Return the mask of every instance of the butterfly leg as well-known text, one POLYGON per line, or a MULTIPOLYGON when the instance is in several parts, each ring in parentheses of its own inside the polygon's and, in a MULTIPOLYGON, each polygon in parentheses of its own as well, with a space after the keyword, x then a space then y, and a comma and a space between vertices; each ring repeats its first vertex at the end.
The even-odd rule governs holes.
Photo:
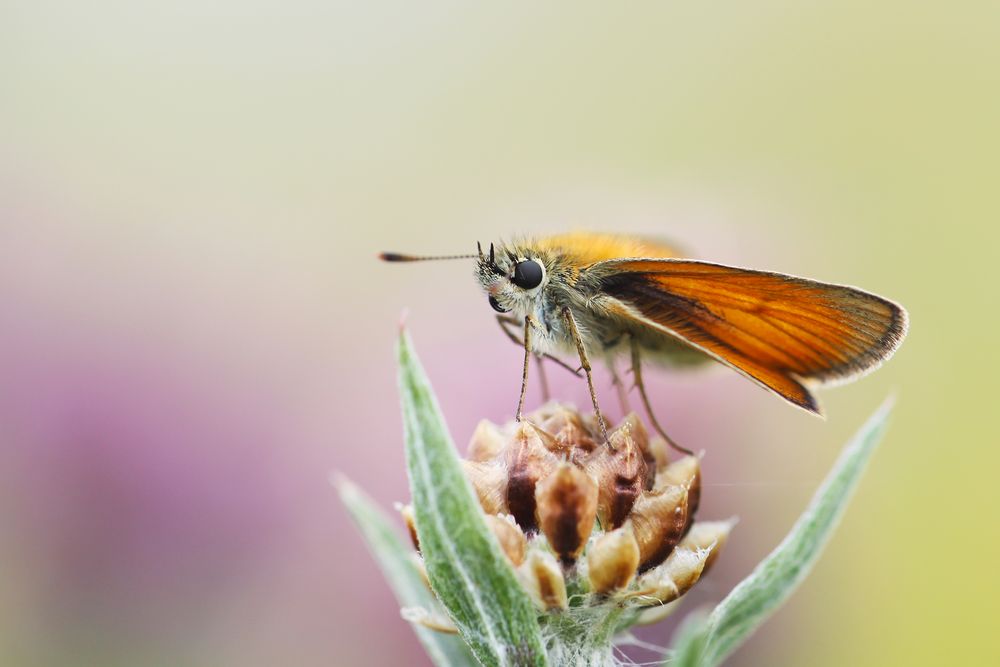
POLYGON ((567 306, 562 309, 562 314, 567 324, 568 330, 577 348, 582 368, 585 372, 590 395, 602 436, 605 442, 608 442, 607 427, 599 406, 593 381, 591 365, 588 358, 583 341, 575 319, 571 311, 567 306))
MULTIPOLYGON (((523 347, 524 343, 522 338, 512 331, 510 327, 515 325, 520 326, 521 322, 514 318, 498 315, 496 319, 505 335, 519 347, 523 347)), ((580 378, 580 370, 547 353, 539 354, 535 353, 540 360, 544 358, 560 366, 580 378)))
POLYGON ((635 385, 638 390, 647 415, 656 432, 665 440, 670 447, 688 455, 694 455, 694 452, 678 444, 666 434, 665 430, 659 424, 652 410, 644 385, 641 372, 641 364, 639 344, 634 337, 630 338, 632 370, 635 385))
POLYGON ((617 370, 613 356, 609 354, 606 359, 606 364, 612 376, 612 383, 617 392, 623 416, 632 412, 628 398, 628 392, 625 384, 617 370))
POLYGON ((524 333, 523 337, 524 357, 522 375, 522 380, 519 399, 515 417, 515 421, 519 422, 522 421, 522 414, 526 393, 529 365, 530 359, 532 355, 530 333, 531 335, 531 320, 527 316, 524 321, 524 333))

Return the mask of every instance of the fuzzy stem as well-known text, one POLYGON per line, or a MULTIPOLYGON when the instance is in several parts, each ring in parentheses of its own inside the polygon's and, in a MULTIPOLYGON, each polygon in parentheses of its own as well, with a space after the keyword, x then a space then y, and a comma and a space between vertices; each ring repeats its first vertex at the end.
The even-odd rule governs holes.
POLYGON ((611 667, 617 664, 613 656, 612 640, 624 611, 621 607, 571 611, 547 620, 544 631, 548 634, 547 651, 551 664, 578 667, 611 667))

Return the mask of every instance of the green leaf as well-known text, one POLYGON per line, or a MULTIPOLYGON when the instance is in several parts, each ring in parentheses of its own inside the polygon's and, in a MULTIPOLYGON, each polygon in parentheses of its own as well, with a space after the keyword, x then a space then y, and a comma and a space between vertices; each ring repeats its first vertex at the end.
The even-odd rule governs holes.
POLYGON ((708 618, 708 611, 696 610, 685 617, 676 631, 675 650, 669 663, 669 667, 699 667, 704 664, 702 658, 705 648, 707 637, 705 629, 708 618))
POLYGON ((417 532, 432 587, 480 662, 489 667, 500 666, 547 665, 546 657, 534 606, 517 581, 513 570, 487 525, 477 499, 466 477, 427 378, 414 353, 410 339, 404 331, 398 344, 399 375, 406 450, 417 532))
MULTIPOLYGON (((388 517, 378 506, 353 483, 338 475, 333 481, 340 497, 362 534, 401 606, 406 607, 420 607, 432 611, 437 605, 436 600, 424 581, 412 558, 414 551, 409 544, 401 540, 388 517)), ((476 662, 464 641, 457 636, 434 631, 414 622, 413 629, 436 667, 466 667, 476 662)))
POLYGON ((808 507, 782 542, 719 604, 699 627, 689 628, 679 637, 670 665, 713 667, 719 664, 756 630, 789 596, 811 570, 836 526, 872 453, 885 431, 892 404, 891 398, 883 404, 847 445, 808 507))

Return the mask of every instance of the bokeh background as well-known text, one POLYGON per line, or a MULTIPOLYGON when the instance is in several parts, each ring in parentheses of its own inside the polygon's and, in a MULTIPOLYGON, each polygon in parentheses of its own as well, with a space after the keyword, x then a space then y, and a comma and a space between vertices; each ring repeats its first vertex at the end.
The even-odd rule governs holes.
MULTIPOLYGON (((507 419, 515 404, 521 356, 499 333, 466 263, 384 266, 376 251, 472 252, 475 241, 578 228, 652 234, 676 239, 698 257, 856 284, 900 300, 912 313, 912 332, 898 355, 875 376, 822 394, 830 418, 824 422, 789 408, 729 371, 651 375, 651 390, 662 416, 682 441, 707 450, 703 517, 743 518, 717 568, 688 603, 688 609, 720 599, 784 535, 849 435, 892 389, 899 395, 894 424, 817 571, 731 665, 991 665, 1000 662, 997 638, 1000 486, 996 396, 1000 195, 1000 14, 996 2, 818 2, 565 4, 395 3, 6 0, 0 9, 0 660, 5 665, 415 665, 428 664, 327 481, 331 469, 346 473, 387 506, 406 497, 392 346, 402 309, 459 444, 480 418, 507 419)), ((555 368, 549 372, 561 397, 586 405, 582 384, 555 368)), ((668 644, 673 623, 646 630, 647 641, 668 644)))

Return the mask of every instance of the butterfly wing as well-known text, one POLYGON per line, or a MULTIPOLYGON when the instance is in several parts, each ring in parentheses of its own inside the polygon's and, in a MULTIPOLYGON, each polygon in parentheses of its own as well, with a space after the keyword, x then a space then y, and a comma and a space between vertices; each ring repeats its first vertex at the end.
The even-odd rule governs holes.
POLYGON ((593 264, 586 271, 597 280, 610 312, 639 328, 646 328, 677 337, 806 410, 819 413, 820 407, 806 385, 850 380, 873 369, 891 356, 906 334, 906 312, 895 303, 855 288, 823 283, 787 275, 744 269, 697 261, 673 259, 615 259, 593 264))

